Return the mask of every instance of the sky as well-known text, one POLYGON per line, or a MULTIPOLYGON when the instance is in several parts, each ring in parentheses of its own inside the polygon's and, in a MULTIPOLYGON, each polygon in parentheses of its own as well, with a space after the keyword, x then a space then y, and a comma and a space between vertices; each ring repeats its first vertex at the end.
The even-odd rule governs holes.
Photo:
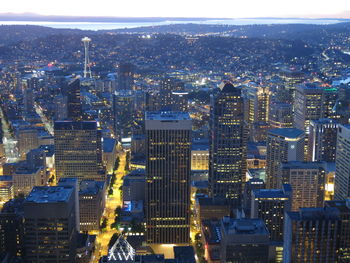
POLYGON ((350 0, 244 0, 97 0, 95 1, 87 0, 1 0, 0 13, 33 13, 45 15, 86 16, 102 16, 125 17, 197 17, 220 18, 237 18, 260 17, 319 17, 350 18, 350 0))

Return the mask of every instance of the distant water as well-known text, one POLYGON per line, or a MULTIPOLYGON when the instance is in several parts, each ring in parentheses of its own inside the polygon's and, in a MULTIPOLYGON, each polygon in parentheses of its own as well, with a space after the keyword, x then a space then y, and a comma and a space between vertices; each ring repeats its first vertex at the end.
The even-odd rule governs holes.
POLYGON ((192 21, 186 20, 182 21, 178 20, 174 21, 148 22, 80 22, 61 22, 39 21, 0 21, 0 25, 34 25, 50 27, 55 28, 65 28, 87 30, 108 30, 113 29, 132 28, 148 26, 154 26, 176 24, 192 23, 199 24, 224 25, 242 25, 265 24, 316 24, 320 25, 327 24, 333 24, 345 21, 344 20, 328 19, 273 19, 275 18, 268 19, 264 19, 254 18, 252 19, 240 19, 218 20, 212 20, 192 21))

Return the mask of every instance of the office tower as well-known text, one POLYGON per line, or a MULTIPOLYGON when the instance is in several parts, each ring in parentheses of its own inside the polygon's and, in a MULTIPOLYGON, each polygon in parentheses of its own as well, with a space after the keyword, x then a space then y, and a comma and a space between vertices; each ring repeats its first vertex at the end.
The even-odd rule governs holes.
POLYGON ((332 117, 332 108, 330 105, 335 105, 336 101, 336 97, 333 96, 334 92, 329 93, 329 89, 322 87, 309 84, 310 85, 302 85, 297 87, 295 95, 294 106, 294 127, 301 130, 305 131, 305 157, 307 156, 308 148, 308 140, 310 132, 310 122, 313 120, 317 120, 321 118, 325 118, 332 117))
POLYGON ((162 106, 161 107, 160 92, 157 90, 148 90, 145 95, 146 105, 146 111, 157 111, 161 110, 162 106))
POLYGON ((35 149, 39 147, 39 134, 37 129, 33 128, 22 128, 18 130, 17 138, 18 136, 18 148, 20 156, 22 160, 25 159, 26 153, 33 149, 35 149))
POLYGON ((308 161, 316 161, 335 162, 336 148, 337 132, 338 124, 335 120, 329 119, 323 118, 325 119, 313 120, 310 123, 310 131, 308 145, 309 143, 308 150, 308 155, 307 157, 308 161))
POLYGON ((23 94, 24 110, 25 116, 29 116, 35 113, 34 102, 34 91, 38 91, 39 87, 38 89, 39 83, 38 78, 34 77, 30 78, 28 78, 24 80, 23 79, 22 85, 23 83, 23 94))
POLYGON ((117 90, 113 95, 113 106, 114 128, 116 137, 119 141, 124 140, 128 138, 130 140, 132 134, 132 130, 134 119, 134 99, 133 92, 129 90, 117 90))
POLYGON ((306 262, 310 263, 331 262, 336 262, 336 255, 339 230, 341 222, 338 209, 333 207, 320 208, 302 208, 297 212, 287 212, 286 215, 284 230, 284 240, 283 263, 299 263, 306 262))
POLYGON ((183 111, 187 110, 187 93, 184 89, 184 84, 181 80, 175 79, 171 77, 165 77, 161 82, 158 99, 159 99, 159 102, 160 110, 183 111))
POLYGON ((63 120, 68 118, 68 98, 62 94, 60 94, 55 97, 55 112, 54 119, 57 120, 63 120))
POLYGON ((243 205, 246 216, 246 217, 250 217, 251 213, 252 193, 253 190, 261 189, 265 189, 265 184, 263 180, 259 178, 251 178, 250 180, 246 182, 244 189, 243 200, 243 205))
POLYGON ((302 207, 318 207, 323 206, 325 195, 326 171, 326 163, 322 162, 310 162, 291 161, 282 164, 281 171, 283 183, 291 184, 293 190, 292 207, 292 211, 296 211, 302 207))
POLYGON ((133 90, 134 88, 134 67, 132 64, 128 63, 123 63, 119 64, 117 73, 118 75, 117 90, 133 90))
POLYGON ((134 92, 134 98, 133 103, 134 101, 134 116, 135 122, 144 122, 144 116, 146 109, 146 92, 145 92, 141 90, 138 90, 134 92))
POLYGON ((259 86, 257 87, 248 87, 244 92, 245 105, 247 114, 246 117, 247 122, 250 124, 257 122, 269 122, 269 109, 271 93, 269 87, 263 87, 259 86))
POLYGON ((225 217, 224 218, 221 223, 221 232, 220 255, 220 263, 231 262, 254 262, 267 263, 269 258, 269 233, 264 223, 261 219, 232 219, 225 217))
POLYGON ((76 246, 77 230, 75 208, 75 196, 73 187, 66 187, 60 186, 50 187, 45 186, 41 187, 34 187, 30 194, 26 199, 24 203, 25 233, 25 250, 27 262, 74 262, 76 251, 76 246))
POLYGON ((210 147, 209 151, 210 155, 209 172, 209 187, 211 196, 217 198, 228 199, 232 207, 240 207, 243 193, 243 184, 245 180, 246 166, 246 128, 244 120, 243 101, 240 89, 235 87, 230 83, 226 83, 221 88, 220 92, 211 98, 210 135, 210 147))
POLYGON ((148 243, 174 244, 179 243, 188 243, 190 239, 189 235, 190 227, 190 165, 191 143, 191 133, 192 127, 191 120, 188 113, 178 112, 146 112, 146 147, 147 151, 146 168, 146 239, 148 243))
POLYGON ((46 169, 46 155, 45 150, 41 148, 37 148, 29 151, 26 156, 27 165, 31 168, 34 169, 38 167, 44 167, 42 168, 46 169))
POLYGON ((17 198, 9 201, 4 204, 0 214, 0 254, 4 255, 8 253, 8 256, 16 256, 24 258, 24 225, 23 210, 23 206, 24 198, 17 198))
POLYGON ((342 200, 346 199, 350 197, 350 167, 349 163, 350 153, 350 125, 340 125, 338 128, 337 138, 336 157, 336 166, 335 187, 335 191, 334 198, 337 200, 342 200))
POLYGON ((325 202, 325 207, 334 207, 338 209, 340 213, 341 226, 338 232, 338 246, 337 261, 335 262, 348 262, 350 258, 350 245, 349 247, 350 241, 350 199, 345 200, 339 201, 340 200, 329 201, 325 202))
POLYGON ((293 106, 292 104, 284 103, 274 103, 270 105, 269 118, 269 123, 272 129, 273 128, 292 128, 293 126, 293 106))
POLYGON ((175 111, 181 111, 185 112, 188 111, 188 92, 184 90, 180 91, 175 91, 177 90, 173 91, 172 92, 172 110, 175 111))
POLYGON ((80 182, 79 199, 79 204, 80 226, 80 231, 86 231, 99 230, 100 223, 103 213, 105 205, 106 186, 105 182, 89 180, 85 180, 80 182))
POLYGON ((270 234, 270 240, 276 242, 283 242, 283 236, 284 216, 285 212, 291 211, 292 195, 292 190, 291 185, 287 184, 283 184, 282 189, 258 189, 252 191, 251 218, 258 218, 262 219, 265 223, 268 230, 270 234))
POLYGON ((267 181, 266 184, 268 189, 276 189, 282 187, 282 180, 280 172, 281 165, 283 162, 296 161, 303 161, 304 157, 304 133, 302 130, 291 128, 277 128, 268 131, 267 138, 267 145, 266 168, 266 177, 267 181))
POLYGON ((83 115, 81 102, 80 85, 80 81, 79 79, 75 79, 68 85, 67 90, 67 118, 73 121, 78 121, 82 120, 82 115, 83 115))
POLYGON ((76 230, 79 231, 80 231, 80 215, 79 196, 79 188, 78 179, 76 178, 60 178, 57 184, 57 186, 72 188, 73 188, 75 197, 74 199, 75 203, 75 212, 76 226, 76 230))
POLYGON ((123 202, 129 202, 141 200, 144 201, 145 199, 145 187, 146 183, 145 170, 143 169, 135 169, 125 176, 123 182, 122 186, 123 198, 123 202))
POLYGON ((105 174, 101 171, 103 170, 102 163, 102 152, 101 131, 97 126, 97 122, 93 121, 74 122, 70 121, 57 121, 54 123, 55 159, 55 166, 57 179, 64 177, 69 177, 78 178, 79 181, 88 179, 100 181, 105 180, 105 174))

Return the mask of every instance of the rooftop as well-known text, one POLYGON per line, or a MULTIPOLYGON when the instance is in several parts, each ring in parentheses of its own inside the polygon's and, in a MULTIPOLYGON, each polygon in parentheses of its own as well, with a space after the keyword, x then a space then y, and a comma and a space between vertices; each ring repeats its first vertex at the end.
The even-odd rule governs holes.
POLYGON ((165 111, 154 111, 152 112, 146 112, 146 116, 145 119, 148 120, 171 121, 180 120, 192 120, 187 112, 183 112, 165 111))
POLYGON ((286 185, 284 185, 284 189, 257 189, 253 190, 255 198, 289 198, 290 196, 291 195, 287 193, 292 191, 292 190, 291 186, 288 184, 286 185))
POLYGON ((287 212, 288 216, 293 220, 321 220, 335 220, 339 219, 339 214, 340 212, 338 208, 334 207, 317 207, 315 208, 300 208, 299 212, 287 212))
POLYGON ((318 169, 321 167, 325 169, 326 167, 326 162, 321 162, 323 161, 317 162, 311 162, 293 161, 289 161, 291 162, 282 163, 282 168, 297 169, 318 169))
POLYGON ((276 128, 268 131, 269 134, 271 134, 288 138, 296 138, 301 137, 304 133, 304 131, 294 128, 276 128))
POLYGON ((35 186, 25 200, 25 202, 38 203, 50 203, 67 202, 72 194, 73 194, 74 189, 70 187, 56 186, 48 187, 50 186, 35 186))
POLYGON ((97 128, 97 122, 95 121, 84 121, 80 122, 68 121, 56 121, 54 124, 54 129, 57 130, 96 130, 97 128))
POLYGON ((264 235, 268 235, 269 233, 262 219, 240 219, 224 218, 222 222, 223 223, 223 227, 225 232, 230 235, 258 235, 256 234, 264 235))

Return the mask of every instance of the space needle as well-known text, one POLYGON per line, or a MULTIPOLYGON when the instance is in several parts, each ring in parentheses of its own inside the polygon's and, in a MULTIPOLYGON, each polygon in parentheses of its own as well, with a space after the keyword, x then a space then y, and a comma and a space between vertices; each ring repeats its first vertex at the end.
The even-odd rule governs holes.
POLYGON ((82 40, 84 44, 85 53, 84 70, 84 78, 92 78, 91 68, 90 68, 89 51, 89 44, 91 41, 91 39, 87 37, 82 38, 82 40))

